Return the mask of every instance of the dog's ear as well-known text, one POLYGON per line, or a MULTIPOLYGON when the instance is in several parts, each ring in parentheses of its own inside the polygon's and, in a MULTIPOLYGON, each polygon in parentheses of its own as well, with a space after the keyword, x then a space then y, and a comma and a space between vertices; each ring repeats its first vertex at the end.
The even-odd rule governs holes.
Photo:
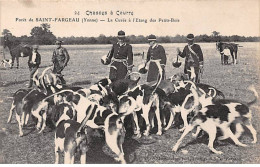
POLYGON ((72 92, 68 92, 67 94, 66 92, 66 98, 65 98, 67 102, 72 102, 73 98, 73 93, 72 92))
POLYGON ((80 95, 78 94, 74 95, 72 97, 72 102, 76 104, 77 106, 78 104, 80 99, 80 95))

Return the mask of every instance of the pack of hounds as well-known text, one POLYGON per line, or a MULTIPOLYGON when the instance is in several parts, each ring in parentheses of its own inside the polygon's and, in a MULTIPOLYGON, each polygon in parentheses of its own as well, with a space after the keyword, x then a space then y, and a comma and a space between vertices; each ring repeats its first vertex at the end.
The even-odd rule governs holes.
POLYGON ((253 138, 252 144, 257 142, 257 133, 251 122, 252 114, 249 107, 256 102, 258 95, 253 85, 249 89, 254 95, 254 99, 249 102, 241 102, 237 100, 226 99, 223 93, 212 86, 200 83, 198 84, 186 79, 186 75, 179 73, 163 81, 160 72, 158 80, 151 83, 139 84, 140 77, 134 80, 130 77, 112 82, 107 78, 102 79, 88 88, 63 86, 59 84, 58 78, 50 72, 50 68, 46 68, 40 76, 37 71, 33 78, 36 87, 32 89, 20 89, 14 93, 9 117, 7 122, 10 123, 12 118, 12 114, 15 113, 19 128, 19 136, 23 136, 24 132, 23 128, 28 124, 30 117, 35 121, 37 130, 42 133, 48 124, 46 120, 50 120, 55 126, 55 163, 60 163, 60 154, 64 152, 64 163, 74 163, 75 155, 79 151, 81 163, 86 163, 86 153, 88 149, 88 140, 89 134, 86 128, 99 129, 104 132, 106 144, 116 155, 115 159, 121 163, 127 163, 125 157, 122 145, 124 142, 127 130, 124 124, 127 116, 131 116, 133 136, 139 138, 143 135, 148 136, 152 128, 157 127, 157 135, 161 135, 175 124, 178 119, 183 121, 183 126, 179 130, 183 133, 172 149, 176 153, 184 137, 195 128, 198 130, 192 135, 196 138, 201 130, 207 133, 209 137, 208 148, 214 153, 219 154, 223 153, 215 149, 213 144, 216 139, 217 129, 221 129, 222 135, 216 140, 232 139, 236 145, 244 147, 247 146, 238 140, 244 130, 243 127, 247 127, 251 133, 253 138), (231 131, 230 126, 235 124, 235 132, 231 131), (144 121, 140 125, 140 119, 144 121))

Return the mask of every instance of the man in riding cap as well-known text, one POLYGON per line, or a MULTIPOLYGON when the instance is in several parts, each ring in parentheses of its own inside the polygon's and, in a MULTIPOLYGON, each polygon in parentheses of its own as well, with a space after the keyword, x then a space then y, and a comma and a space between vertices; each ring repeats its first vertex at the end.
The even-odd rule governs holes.
POLYGON ((182 53, 178 47, 177 49, 177 53, 180 57, 185 58, 185 62, 184 71, 185 74, 188 74, 189 78, 190 79, 194 79, 195 82, 198 83, 200 82, 200 75, 202 74, 203 70, 204 61, 203 58, 203 54, 201 48, 198 44, 194 44, 194 35, 192 34, 188 34, 187 37, 187 42, 189 44, 185 46, 183 50, 183 52, 182 53), (193 78, 193 75, 195 75, 195 78, 193 78))
POLYGON ((125 32, 121 30, 121 31, 118 32, 118 37, 117 35, 118 41, 115 45, 114 43, 111 50, 106 57, 106 62, 101 62, 106 65, 109 64, 110 64, 110 68, 109 79, 113 82, 120 79, 124 79, 126 77, 127 73, 131 73, 133 66, 133 56, 132 47, 131 45, 126 43, 125 40, 125 32), (111 64, 110 62, 111 60, 111 64))
POLYGON ((65 67, 66 67, 68 62, 70 58, 70 57, 66 49, 67 48, 65 48, 61 46, 62 42, 62 41, 57 40, 56 42, 57 48, 54 50, 52 58, 53 65, 54 65, 53 69, 53 73, 57 75, 57 77, 61 80, 61 84, 66 84, 66 81, 64 79, 62 74, 61 73, 65 67))
POLYGON ((149 35, 148 37, 148 41, 150 46, 147 53, 147 59, 146 64, 149 60, 150 62, 147 77, 147 82, 149 82, 157 80, 159 72, 158 66, 156 65, 155 61, 158 60, 160 61, 160 65, 162 69, 162 79, 165 79, 165 68, 167 59, 166 56, 165 49, 160 45, 156 42, 156 36, 154 35, 149 35))
POLYGON ((32 54, 29 55, 28 64, 28 65, 30 72, 30 79, 29 83, 28 88, 31 88, 33 84, 33 76, 39 67, 39 66, 41 62, 41 56, 38 51, 38 45, 34 45, 33 48, 32 54))

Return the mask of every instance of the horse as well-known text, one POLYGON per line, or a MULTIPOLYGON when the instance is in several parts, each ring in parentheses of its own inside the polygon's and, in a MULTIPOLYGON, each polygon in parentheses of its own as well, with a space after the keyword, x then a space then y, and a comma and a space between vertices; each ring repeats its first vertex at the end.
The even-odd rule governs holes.
POLYGON ((11 70, 14 64, 14 60, 16 59, 17 65, 17 70, 19 67, 19 57, 27 57, 31 55, 32 55, 32 48, 27 46, 21 46, 20 42, 16 41, 14 42, 9 40, 8 37, 4 37, 3 47, 5 48, 8 47, 8 49, 9 49, 12 61, 10 69, 11 67, 11 70))
POLYGON ((216 42, 216 50, 220 51, 221 57, 221 63, 222 65, 225 64, 224 58, 224 54, 223 52, 225 48, 228 48, 230 51, 232 58, 232 62, 233 64, 237 64, 237 56, 238 48, 238 44, 232 43, 216 42))

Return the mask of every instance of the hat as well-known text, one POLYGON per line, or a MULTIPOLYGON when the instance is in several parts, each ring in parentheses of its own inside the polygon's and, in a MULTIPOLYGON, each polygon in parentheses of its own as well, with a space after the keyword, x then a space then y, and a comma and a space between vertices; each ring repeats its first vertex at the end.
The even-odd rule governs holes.
POLYGON ((40 47, 37 45, 33 45, 32 49, 33 48, 34 49, 38 49, 40 47))
POLYGON ((111 63, 111 59, 108 58, 107 55, 105 55, 101 57, 101 63, 105 65, 107 65, 111 63))
POLYGON ((156 36, 152 34, 148 36, 148 41, 156 41, 156 36))
POLYGON ((172 63, 173 67, 178 68, 181 66, 181 62, 174 62, 172 63))
POLYGON ((147 69, 146 65, 144 64, 140 64, 138 67, 138 72, 142 74, 146 74, 148 70, 147 69))
POLYGON ((194 40, 194 35, 192 34, 188 34, 187 37, 188 40, 194 40))
POLYGON ((64 41, 59 40, 56 40, 55 44, 60 44, 64 41))
POLYGON ((118 36, 116 37, 121 38, 125 38, 125 32, 121 30, 118 32, 118 36))

